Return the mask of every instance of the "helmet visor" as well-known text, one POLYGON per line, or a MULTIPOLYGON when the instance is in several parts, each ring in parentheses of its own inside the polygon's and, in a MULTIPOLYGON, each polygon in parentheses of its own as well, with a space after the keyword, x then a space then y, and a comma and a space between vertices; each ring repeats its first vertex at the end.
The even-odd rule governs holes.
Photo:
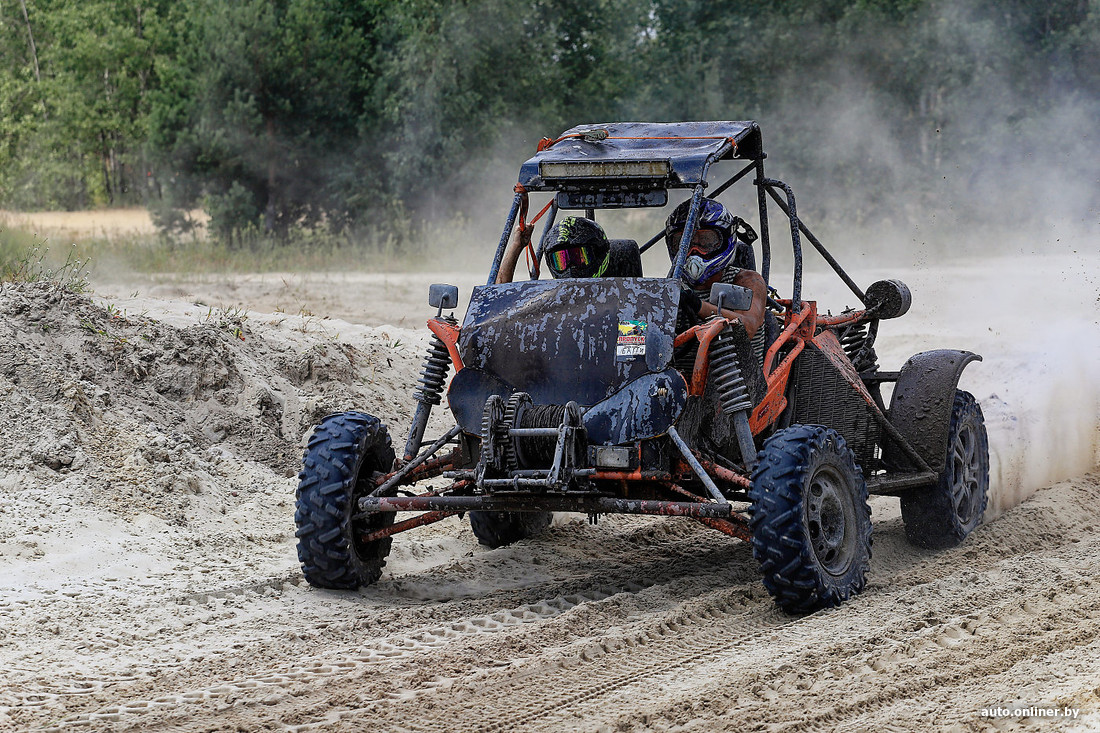
POLYGON ((561 249, 546 253, 548 265, 553 272, 561 273, 571 267, 579 265, 588 265, 593 261, 588 247, 582 246, 561 249))

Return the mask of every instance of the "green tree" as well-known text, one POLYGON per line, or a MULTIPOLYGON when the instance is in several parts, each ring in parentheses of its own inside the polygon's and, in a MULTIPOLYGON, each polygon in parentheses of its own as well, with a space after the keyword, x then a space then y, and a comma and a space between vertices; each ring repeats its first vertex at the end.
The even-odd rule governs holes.
POLYGON ((348 183, 352 180, 363 96, 363 74, 367 45, 361 24, 372 20, 369 11, 349 12, 349 4, 319 0, 252 1, 229 4, 208 0, 197 0, 177 18, 175 55, 161 58, 158 70, 164 82, 154 99, 149 142, 158 155, 158 178, 170 206, 191 206, 203 199, 212 219, 212 226, 223 235, 250 225, 262 226, 266 232, 284 233, 293 225, 311 226, 325 220, 338 224, 347 220, 353 209, 348 183))
POLYGON ((156 23, 162 1, 124 2, 93 0, 75 4, 49 0, 4 5, 1 14, 0 49, 10 62, 0 74, 0 102, 5 112, 5 163, 0 174, 0 195, 16 205, 78 208, 103 204, 136 203, 144 199, 145 166, 142 157, 147 92, 152 84, 152 50, 145 34, 148 26, 156 23))
POLYGON ((503 165, 513 169, 519 156, 531 153, 539 136, 551 135, 580 121, 598 121, 617 117, 624 112, 623 100, 633 94, 634 56, 645 25, 647 3, 630 0, 538 0, 526 3, 491 0, 452 3, 435 0, 417 0, 390 5, 373 98, 374 108, 368 111, 382 155, 380 163, 394 196, 422 217, 445 211, 455 190, 468 192, 457 200, 463 204, 481 188, 474 185, 503 165))
POLYGON ((1018 168, 1018 140, 1040 139, 1073 177, 1095 181, 1093 157, 1076 154, 1081 137, 1095 136, 1100 118, 1100 0, 745 0, 734 4, 693 0, 401 0, 241 0, 237 2, 146 0, 22 0, 0 4, 0 205, 26 207, 82 207, 147 201, 165 227, 185 221, 180 213, 202 204, 222 237, 253 227, 280 235, 293 227, 385 227, 407 233, 409 221, 446 217, 478 200, 487 180, 502 186, 539 138, 584 121, 758 118, 766 131, 766 146, 784 165, 775 173, 808 182, 816 192, 807 213, 852 212, 865 218, 906 213, 1010 175, 1018 168))

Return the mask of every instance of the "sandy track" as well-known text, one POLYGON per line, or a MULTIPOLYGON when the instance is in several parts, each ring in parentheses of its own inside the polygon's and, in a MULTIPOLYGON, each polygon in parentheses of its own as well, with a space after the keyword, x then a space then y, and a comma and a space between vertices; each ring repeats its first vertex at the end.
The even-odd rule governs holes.
POLYGON ((92 591, 95 605, 119 603, 118 614, 173 616, 179 628, 148 640, 98 637, 104 667, 127 654, 173 657, 172 649, 219 637, 233 643, 126 676, 39 681, 38 699, 24 699, 28 722, 48 723, 47 712, 66 711, 62 721, 129 730, 346 729, 478 730, 647 729, 909 729, 981 725, 983 707, 1036 705, 1095 709, 1100 678, 1100 586, 1094 573, 1100 557, 1100 476, 1095 474, 1051 487, 979 531, 962 548, 935 554, 910 549, 898 519, 876 521, 876 551, 869 590, 843 608, 797 619, 777 612, 760 585, 748 547, 686 521, 610 520, 593 527, 576 521, 504 551, 474 553, 420 573, 390 579, 357 594, 308 591, 293 572, 244 587, 217 586, 167 599, 157 593, 92 591), (474 598, 462 598, 471 578, 509 578, 514 586, 474 598), (540 569, 568 564, 575 570, 568 578, 546 577, 540 569), (581 552, 582 547, 603 547, 603 554, 581 552))
MULTIPOLYGON (((319 592, 303 583, 293 549, 292 495, 303 432, 324 412, 356 406, 403 428, 425 339, 422 332, 371 324, 386 305, 363 303, 361 325, 306 315, 221 310, 186 299, 115 298, 93 301, 37 287, 0 290, 0 334, 11 347, 0 356, 0 552, 0 729, 183 730, 887 730, 1047 728, 1050 719, 1022 716, 982 718, 985 707, 1079 708, 1081 718, 1054 721, 1059 728, 1100 729, 1100 472, 1056 483, 1059 473, 1095 465, 1098 441, 1095 381, 1083 380, 1096 342, 1080 340, 1095 324, 1078 327, 1070 352, 1044 336, 1040 354, 1014 340, 1001 350, 996 319, 975 346, 988 360, 966 375, 989 420, 998 484, 988 521, 960 548, 935 554, 908 546, 895 499, 873 499, 874 553, 867 591, 840 608, 797 619, 778 612, 762 586, 749 547, 686 519, 606 517, 597 525, 562 515, 541 537, 491 552, 477 545, 466 523, 454 518, 398 536, 382 580, 356 593, 319 592)), ((914 328, 883 334, 886 366, 930 341, 952 347, 962 327, 944 328, 934 310, 913 315, 914 328)), ((398 301, 413 303, 425 277, 406 281, 398 301)), ((336 297, 328 280, 319 282, 319 297, 336 297)), ((1096 294, 1077 293, 1086 307, 1096 294)))

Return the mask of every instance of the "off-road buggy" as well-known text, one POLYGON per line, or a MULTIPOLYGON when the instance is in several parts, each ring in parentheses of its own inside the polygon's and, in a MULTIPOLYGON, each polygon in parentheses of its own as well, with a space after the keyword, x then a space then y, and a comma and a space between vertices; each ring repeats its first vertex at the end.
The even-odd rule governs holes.
MULTIPOLYGON (((880 322, 907 312, 911 294, 899 280, 879 281, 862 291, 799 218, 791 187, 765 175, 760 129, 754 121, 665 124, 620 123, 581 126, 539 143, 537 153, 522 165, 513 200, 485 285, 474 288, 463 323, 443 312, 457 307, 457 287, 436 284, 430 291, 432 341, 415 394, 416 410, 402 454, 396 458, 386 426, 369 414, 346 412, 325 417, 309 438, 296 501, 298 552, 306 579, 317 587, 350 589, 377 581, 395 533, 467 513, 477 539, 493 548, 517 541, 549 525, 552 512, 648 514, 687 517, 751 543, 767 588, 784 610, 803 612, 838 604, 863 588, 872 548, 868 493, 899 495, 907 536, 920 547, 957 545, 979 524, 986 506, 989 457, 983 415, 973 396, 956 388, 963 368, 980 356, 947 349, 916 354, 898 371, 880 370, 873 346, 880 322), (769 289, 767 323, 751 341, 739 321, 717 316, 677 333, 680 281, 705 191, 712 199, 751 173, 758 194, 760 274, 771 283, 770 198, 788 223, 793 247, 793 281, 786 297, 769 289), (669 188, 690 190, 690 213, 677 252, 665 277, 641 277, 640 254, 660 240, 613 242, 614 265, 601 278, 539 280, 538 265, 557 211, 667 206, 669 188), (860 300, 862 307, 827 316, 802 294, 803 236, 860 300), (545 213, 546 222, 528 281, 496 283, 513 228, 524 231, 545 213), (438 438, 424 439, 428 417, 445 393, 456 425, 438 438), (552 197, 539 216, 527 221, 529 195, 544 192, 552 197), (713 187, 707 177, 721 160, 733 175, 713 187), (883 384, 891 385, 889 407, 883 402, 883 384), (399 511, 417 514, 395 522, 399 511)), ((710 295, 735 310, 748 308, 749 290, 721 284, 710 295)))

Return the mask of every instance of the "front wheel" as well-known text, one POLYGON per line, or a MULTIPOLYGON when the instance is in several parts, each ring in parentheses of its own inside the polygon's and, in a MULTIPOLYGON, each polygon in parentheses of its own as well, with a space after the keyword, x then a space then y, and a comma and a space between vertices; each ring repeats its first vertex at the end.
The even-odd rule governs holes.
POLYGON ((948 437, 946 464, 935 486, 925 490, 916 490, 909 496, 902 496, 901 509, 907 536, 912 544, 929 549, 942 549, 960 544, 980 523, 988 501, 989 471, 988 441, 983 414, 973 394, 956 389, 948 437))
POLYGON ((375 417, 360 412, 346 412, 326 417, 316 428, 309 440, 297 488, 295 517, 298 554, 306 580, 313 586, 329 589, 353 589, 375 582, 380 576, 392 542, 390 536, 367 543, 361 539, 364 534, 394 524, 394 513, 388 512, 359 513, 357 500, 374 488, 370 478, 376 473, 386 473, 392 468, 395 456, 386 427, 375 417))
POLYGON ((842 436, 832 429, 815 425, 796 425, 779 431, 766 440, 760 452, 749 495, 752 506, 753 554, 762 567, 764 585, 783 611, 803 613, 838 605, 863 589, 871 555, 871 521, 865 480, 842 436))

